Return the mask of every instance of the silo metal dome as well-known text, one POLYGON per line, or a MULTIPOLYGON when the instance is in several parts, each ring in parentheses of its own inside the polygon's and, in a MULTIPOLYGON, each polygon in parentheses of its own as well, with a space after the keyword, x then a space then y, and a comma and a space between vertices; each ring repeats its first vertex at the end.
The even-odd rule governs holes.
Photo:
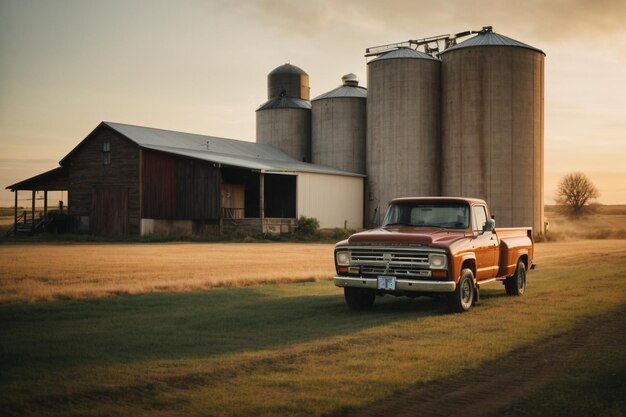
POLYGON ((391 199, 401 196, 435 196, 440 194, 440 72, 441 62, 428 54, 408 48, 400 48, 380 55, 368 62, 367 132, 366 147, 366 171, 367 175, 366 206, 366 221, 371 222, 375 217, 376 209, 381 219, 391 199))
POLYGON ((268 101, 259 107, 256 111, 256 139, 258 143, 268 144, 282 150, 291 156, 301 161, 311 162, 311 105, 309 95, 308 75, 302 69, 290 64, 285 64, 273 70, 268 76, 268 101))
POLYGON ((312 100, 312 162, 346 171, 365 174, 366 107, 367 89, 358 86, 358 78, 353 74, 348 74, 342 77, 343 85, 317 97, 312 100))
POLYGON ((307 73, 298 67, 287 63, 276 68, 268 74, 268 99, 284 96, 308 100, 310 99, 309 77, 307 73))
POLYGON ((532 226, 536 234, 543 232, 544 201, 543 196, 544 66, 544 54, 541 50, 486 29, 476 36, 446 50, 442 54, 442 194, 449 196, 466 196, 486 199, 499 227, 518 226, 532 226))

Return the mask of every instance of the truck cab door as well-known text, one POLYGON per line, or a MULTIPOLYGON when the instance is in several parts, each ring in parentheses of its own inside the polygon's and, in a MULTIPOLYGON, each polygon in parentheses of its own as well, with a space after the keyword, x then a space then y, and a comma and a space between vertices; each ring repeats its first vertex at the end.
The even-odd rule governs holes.
POLYGON ((487 221, 487 214, 486 207, 482 205, 474 205, 472 208, 472 224, 474 235, 472 242, 472 246, 476 257, 476 277, 478 282, 496 277, 498 270, 498 254, 499 246, 496 234, 491 231, 483 231, 484 226, 487 221))

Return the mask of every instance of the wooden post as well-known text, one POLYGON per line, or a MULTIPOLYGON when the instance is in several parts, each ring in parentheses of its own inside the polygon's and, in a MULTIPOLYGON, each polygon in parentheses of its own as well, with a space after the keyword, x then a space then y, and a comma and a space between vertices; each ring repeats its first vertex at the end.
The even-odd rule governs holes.
POLYGON ((265 219, 264 207, 265 203, 264 202, 264 174, 260 172, 260 211, 259 216, 261 221, 262 229, 263 234, 265 231, 265 224, 264 217, 265 219))
POLYGON ((15 194, 14 199, 14 228, 13 233, 15 237, 17 234, 18 213, 18 189, 14 190, 15 194))
POLYGON ((45 233, 46 229, 46 226, 48 214, 48 191, 46 190, 44 190, 44 217, 43 230, 45 233))
POLYGON ((32 219, 31 228, 31 233, 35 232, 34 231, 35 223, 35 205, 36 191, 34 190, 32 190, 32 206, 31 221, 32 219))

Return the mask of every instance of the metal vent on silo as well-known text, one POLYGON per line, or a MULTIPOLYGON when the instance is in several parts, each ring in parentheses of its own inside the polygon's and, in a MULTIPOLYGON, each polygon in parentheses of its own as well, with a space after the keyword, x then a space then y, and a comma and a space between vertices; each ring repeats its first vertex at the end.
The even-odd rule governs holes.
POLYGON ((350 172, 365 174, 366 110, 367 89, 358 85, 358 77, 351 73, 342 77, 342 85, 313 99, 312 103, 312 162, 350 172))
POLYGON ((536 234, 543 231, 543 200, 544 60, 545 54, 539 49, 491 31, 489 27, 473 37, 442 52, 442 194, 449 196, 468 196, 486 199, 499 227, 516 226, 532 226, 536 234))

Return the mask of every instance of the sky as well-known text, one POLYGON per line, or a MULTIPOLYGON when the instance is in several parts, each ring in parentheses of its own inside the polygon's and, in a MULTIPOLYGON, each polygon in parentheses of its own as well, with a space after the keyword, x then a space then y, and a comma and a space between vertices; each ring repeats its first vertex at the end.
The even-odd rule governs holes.
MULTIPOLYGON (((626 0, 499 0, 435 1, 413 0, 202 0, 0 0, 0 206, 13 206, 13 194, 4 187, 58 166, 58 162, 103 120, 250 141, 255 141, 255 109, 267 100, 267 73, 288 61, 309 73, 312 98, 340 85, 343 74, 357 73, 361 85, 366 86, 366 59, 364 55, 366 47, 493 26, 494 31, 545 51, 545 202, 552 205, 558 180, 569 172, 584 172, 600 190, 600 204, 626 204, 626 0)), ((30 205, 28 193, 21 193, 19 205, 30 205)))

